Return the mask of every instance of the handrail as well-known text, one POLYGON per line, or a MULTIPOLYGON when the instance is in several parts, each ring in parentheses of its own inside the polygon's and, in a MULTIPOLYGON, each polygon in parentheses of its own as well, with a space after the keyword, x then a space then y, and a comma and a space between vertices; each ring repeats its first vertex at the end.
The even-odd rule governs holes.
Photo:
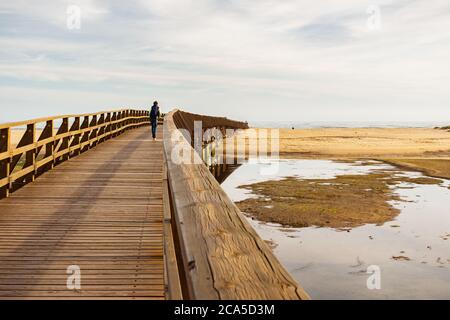
POLYGON ((60 163, 80 154, 107 140, 115 137, 130 129, 149 124, 149 112, 145 110, 137 110, 125 109, 123 110, 107 111, 85 114, 57 116, 0 124, 0 198, 6 197, 20 186, 32 181, 37 177, 60 163), (12 144, 12 138, 13 128, 27 126, 17 145, 12 144), (43 127, 38 135, 37 124, 43 123, 43 127), (59 127, 55 129, 55 120, 61 120, 59 127))
POLYGON ((174 231, 174 224, 171 194, 171 192, 168 180, 167 166, 167 162, 165 158, 165 154, 163 152, 163 204, 164 226, 164 273, 166 297, 167 300, 183 300, 183 294, 182 283, 184 283, 180 277, 180 272, 179 272, 177 256, 176 252, 177 250, 175 246, 177 235, 174 231))
MULTIPOLYGON (((164 150, 167 161, 167 172, 172 201, 174 229, 179 250, 177 259, 180 265, 181 278, 184 278, 183 289, 183 296, 192 299, 220 300, 225 299, 237 300, 242 299, 252 300, 257 299, 309 299, 309 297, 275 257, 265 242, 261 239, 242 215, 239 209, 228 197, 209 171, 191 145, 181 133, 179 129, 191 130, 193 124, 189 122, 194 118, 202 118, 190 115, 187 119, 182 111, 176 110, 166 115, 164 122, 164 150), (194 161, 190 164, 178 164, 172 158, 172 151, 181 149, 190 151, 194 161)), ((246 123, 232 122, 226 118, 211 118, 206 127, 214 126, 221 127, 245 127, 246 123)))
POLYGON ((14 122, 4 123, 0 123, 0 129, 4 129, 5 128, 22 126, 35 123, 40 123, 45 122, 49 120, 55 120, 67 118, 82 117, 87 117, 104 114, 107 113, 122 112, 132 110, 130 109, 117 109, 115 110, 103 111, 92 113, 76 114, 56 115, 58 116, 44 117, 31 119, 14 122))

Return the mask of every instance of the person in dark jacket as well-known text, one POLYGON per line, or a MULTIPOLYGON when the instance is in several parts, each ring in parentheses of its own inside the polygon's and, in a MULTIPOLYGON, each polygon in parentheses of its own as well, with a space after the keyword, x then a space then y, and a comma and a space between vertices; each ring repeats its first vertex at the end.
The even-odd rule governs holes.
POLYGON ((160 116, 160 112, 159 108, 158 103, 156 100, 153 104, 153 105, 150 112, 150 118, 152 130, 152 135, 154 142, 156 139, 156 135, 158 120, 160 116))

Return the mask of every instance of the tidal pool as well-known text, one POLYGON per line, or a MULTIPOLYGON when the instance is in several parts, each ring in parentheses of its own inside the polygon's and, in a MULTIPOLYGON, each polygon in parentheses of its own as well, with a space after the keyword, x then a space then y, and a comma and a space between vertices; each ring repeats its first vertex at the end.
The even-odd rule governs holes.
MULTIPOLYGON (((410 183, 401 183, 392 187, 403 201, 392 201, 391 205, 400 210, 400 214, 392 220, 380 226, 369 224, 347 230, 311 227, 301 228, 284 227, 278 224, 262 222, 249 217, 247 219, 262 238, 269 242, 275 254, 288 271, 295 277, 313 299, 450 299, 450 179, 438 185, 426 185, 410 183), (373 266, 379 270, 380 289, 369 289, 366 282, 372 274, 373 266)), ((331 179, 339 175, 349 175, 366 174, 382 169, 394 169, 392 166, 378 162, 364 162, 346 163, 323 160, 298 160, 290 159, 261 164, 253 163, 245 163, 229 176, 221 185, 234 202, 257 196, 238 186, 271 180, 279 180, 288 177, 297 177, 301 179, 331 179), (261 169, 266 169, 263 175, 261 169)), ((409 177, 423 177, 419 172, 403 172, 400 174, 409 177)))

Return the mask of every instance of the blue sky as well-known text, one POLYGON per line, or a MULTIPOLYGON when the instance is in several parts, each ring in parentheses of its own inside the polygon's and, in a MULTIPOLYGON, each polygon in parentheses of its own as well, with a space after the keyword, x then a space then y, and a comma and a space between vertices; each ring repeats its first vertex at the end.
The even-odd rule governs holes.
POLYGON ((63 0, 17 0, 0 2, 0 122, 50 115, 96 111, 130 106, 147 107, 157 98, 165 111, 175 107, 198 113, 225 115, 234 118, 251 120, 342 121, 441 121, 450 117, 450 2, 446 0, 384 0, 372 1, 350 0, 155 0, 148 1, 63 0), (81 8, 81 28, 73 31, 67 28, 67 8, 70 4, 81 8), (368 7, 374 5, 381 10, 381 26, 375 30, 367 27, 368 7))

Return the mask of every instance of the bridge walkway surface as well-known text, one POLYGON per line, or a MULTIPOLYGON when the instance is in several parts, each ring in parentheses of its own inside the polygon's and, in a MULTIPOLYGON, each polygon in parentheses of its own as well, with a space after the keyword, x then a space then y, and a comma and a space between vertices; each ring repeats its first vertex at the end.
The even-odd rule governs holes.
POLYGON ((0 299, 164 299, 163 212, 163 168, 162 127, 159 131, 158 141, 152 141, 149 126, 131 130, 55 167, 0 202, 0 299))

